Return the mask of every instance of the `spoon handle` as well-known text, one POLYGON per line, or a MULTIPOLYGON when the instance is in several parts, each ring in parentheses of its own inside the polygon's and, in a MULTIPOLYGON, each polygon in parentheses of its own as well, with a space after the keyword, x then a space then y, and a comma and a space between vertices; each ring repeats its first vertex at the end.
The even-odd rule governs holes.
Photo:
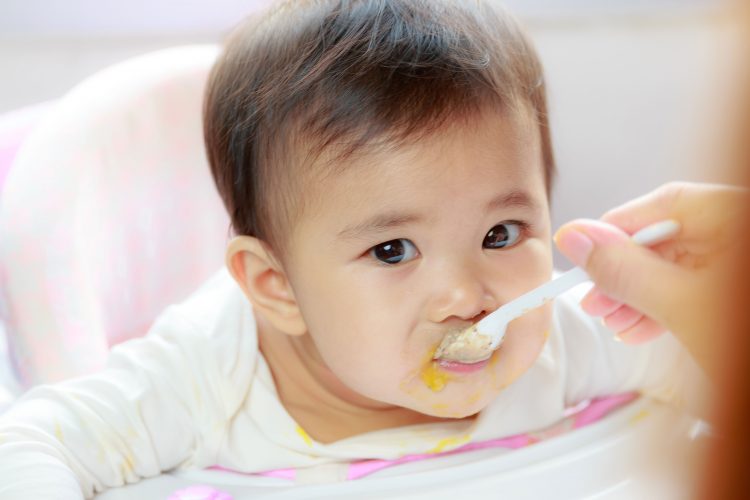
MULTIPOLYGON (((491 332, 492 339, 491 344, 492 349, 498 346, 504 336, 506 327, 509 322, 544 304, 570 289, 590 279, 587 273, 579 266, 574 268, 507 303, 477 323, 477 330, 481 332, 491 332)), ((630 239, 635 243, 642 246, 653 245, 667 240, 674 236, 680 229, 679 223, 673 220, 664 220, 645 227, 634 234, 630 239)))

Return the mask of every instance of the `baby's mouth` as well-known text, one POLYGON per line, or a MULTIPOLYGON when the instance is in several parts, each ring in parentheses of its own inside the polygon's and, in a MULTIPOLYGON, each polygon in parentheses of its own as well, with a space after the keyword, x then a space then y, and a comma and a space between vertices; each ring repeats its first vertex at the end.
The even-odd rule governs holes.
POLYGON ((490 362, 489 358, 480 361, 467 363, 467 362, 454 361, 443 359, 436 360, 441 369, 451 372, 465 374, 471 373, 482 370, 490 362))
POLYGON ((486 336, 478 334, 476 327, 477 326, 473 325, 465 329, 452 331, 445 336, 435 352, 434 359, 440 362, 460 363, 466 365, 475 365, 487 360, 491 357, 493 351, 490 347, 490 339, 486 336))

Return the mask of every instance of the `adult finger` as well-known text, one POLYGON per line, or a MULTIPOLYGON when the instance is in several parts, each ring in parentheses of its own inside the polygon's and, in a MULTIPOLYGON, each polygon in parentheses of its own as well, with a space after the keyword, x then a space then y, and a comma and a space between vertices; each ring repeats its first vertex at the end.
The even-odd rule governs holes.
POLYGON ((602 292, 597 287, 593 287, 583 298, 580 303, 583 310, 591 316, 599 317, 603 317, 613 312, 621 306, 622 302, 616 300, 602 292))
POLYGON ((632 242, 627 234, 616 227, 599 221, 577 220, 563 226, 555 236, 555 242, 562 253, 577 265, 585 269, 598 288, 613 299, 627 304, 653 318, 669 328, 671 318, 675 313, 676 295, 682 290, 689 289, 689 275, 679 266, 663 259, 653 252, 632 242))

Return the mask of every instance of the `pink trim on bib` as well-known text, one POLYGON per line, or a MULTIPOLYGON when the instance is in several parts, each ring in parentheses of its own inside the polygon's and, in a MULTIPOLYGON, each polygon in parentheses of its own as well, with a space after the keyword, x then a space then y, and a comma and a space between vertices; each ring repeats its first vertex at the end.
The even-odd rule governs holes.
MULTIPOLYGON (((351 462, 345 480, 356 480, 386 468, 397 465, 427 459, 483 449, 492 448, 518 449, 555 437, 596 422, 615 410, 624 406, 638 397, 636 393, 625 394, 596 398, 575 406, 566 415, 563 419, 550 427, 538 431, 501 438, 467 444, 448 451, 436 453, 412 454, 403 456, 396 459, 369 459, 351 462)), ((297 469, 291 468, 271 470, 257 473, 244 473, 218 466, 214 466, 209 469, 235 473, 279 478, 294 481, 297 475, 297 469)))

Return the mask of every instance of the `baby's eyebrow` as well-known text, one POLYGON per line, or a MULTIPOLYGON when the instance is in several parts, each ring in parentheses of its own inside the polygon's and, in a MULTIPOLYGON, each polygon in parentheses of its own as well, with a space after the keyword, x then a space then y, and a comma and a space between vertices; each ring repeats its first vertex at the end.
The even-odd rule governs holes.
MULTIPOLYGON (((384 232, 397 227, 422 222, 425 220, 425 216, 418 214, 408 214, 392 212, 375 215, 362 222, 351 225, 340 231, 337 235, 337 239, 356 239, 365 235, 370 235, 384 232)), ((491 211, 503 208, 508 208, 515 207, 520 208, 535 209, 537 205, 529 194, 524 191, 518 190, 514 190, 501 194, 491 199, 486 205, 486 211, 491 211)))
POLYGON ((487 203, 486 208, 489 211, 504 208, 509 208, 513 207, 533 209, 537 208, 537 204, 532 197, 527 192, 519 190, 513 190, 506 193, 501 194, 493 198, 487 203))
POLYGON ((337 239, 355 239, 363 235, 368 234, 384 232, 391 229, 409 224, 417 223, 425 220, 423 216, 416 214, 385 213, 378 214, 362 222, 351 225, 341 231, 337 235, 337 239))

